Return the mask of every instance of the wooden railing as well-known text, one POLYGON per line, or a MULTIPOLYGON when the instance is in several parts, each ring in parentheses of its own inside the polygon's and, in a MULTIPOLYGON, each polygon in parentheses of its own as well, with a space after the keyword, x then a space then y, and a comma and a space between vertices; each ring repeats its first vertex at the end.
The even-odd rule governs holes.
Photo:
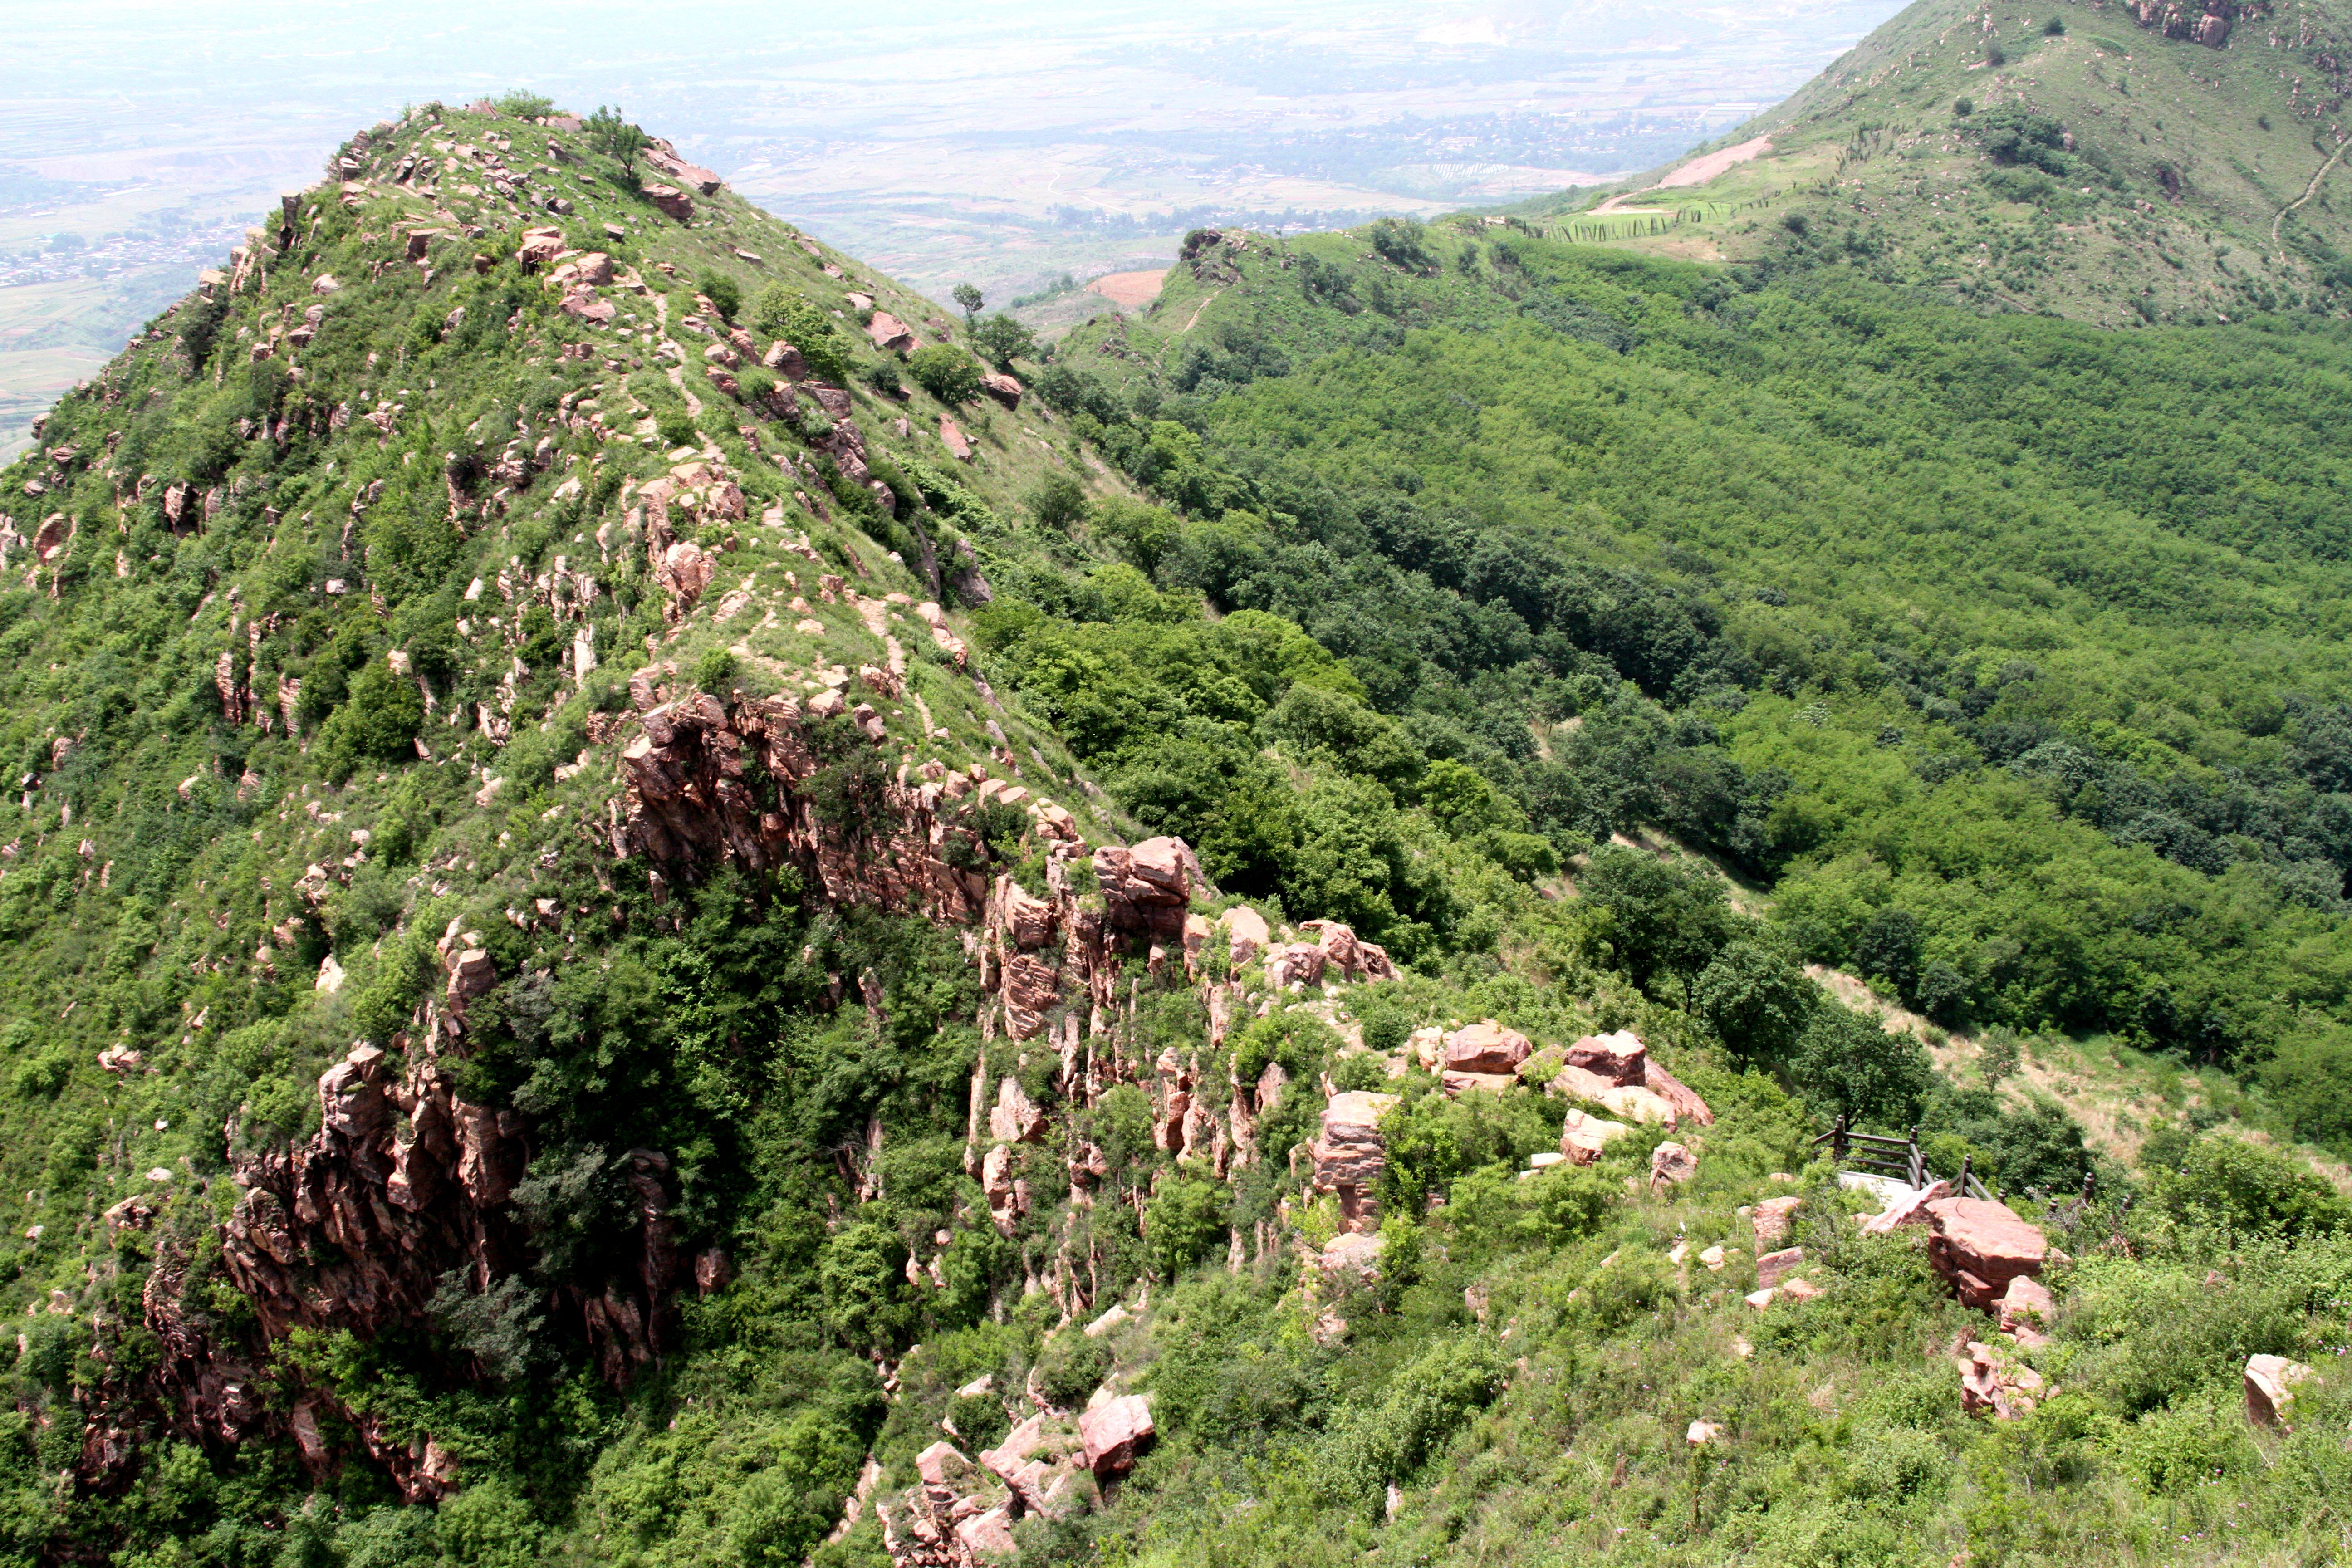
MULTIPOLYGON (((1927 1164, 1918 1140, 1916 1124, 1910 1126, 1903 1139, 1853 1131, 1846 1115, 1841 1112, 1830 1131, 1812 1140, 1814 1147, 1829 1145, 1834 1164, 1896 1177, 1914 1188, 1924 1187, 1937 1179, 1927 1164)), ((2006 1202, 2006 1194, 1990 1189, 1972 1170, 1973 1154, 1965 1155, 1953 1185, 1955 1192, 1988 1201, 2006 1202)), ((2092 1177, 2086 1173, 2084 1201, 2090 1198, 2092 1177)))
MULTIPOLYGON (((1813 1147, 1828 1146, 1834 1164, 1895 1177, 1916 1189, 1925 1187, 1938 1178, 1927 1163, 1915 1123, 1902 1138, 1854 1131, 1846 1115, 1841 1113, 1830 1131, 1812 1140, 1813 1147)), ((2041 1209, 2041 1222, 2074 1234, 2100 1198, 2095 1170, 2085 1170, 2078 1195, 2064 1198, 2032 1186, 2021 1194, 2041 1209)), ((1952 1189, 1965 1195, 2006 1205, 2010 1197, 2006 1189, 1992 1189, 1972 1171, 1973 1154, 1964 1155, 1952 1189)), ((2118 1243, 2136 1195, 2126 1188, 2113 1204, 2111 1214, 2104 1205, 2095 1223, 2114 1230, 2118 1243)))

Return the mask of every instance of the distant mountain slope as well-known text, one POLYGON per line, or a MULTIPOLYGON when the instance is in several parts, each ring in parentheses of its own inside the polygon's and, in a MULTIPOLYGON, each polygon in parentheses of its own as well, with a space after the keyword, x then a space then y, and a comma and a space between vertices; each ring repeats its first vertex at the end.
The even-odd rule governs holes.
POLYGON ((2352 191, 2339 189, 2352 20, 2335 4, 2104 5, 2062 0, 2017 11, 1979 0, 1920 0, 1784 103, 1722 137, 1717 148, 1768 141, 1762 153, 1695 183, 1673 182, 1673 165, 1609 192, 1575 194, 1519 209, 1555 233, 1675 256, 1768 265, 1847 264, 1887 281, 1929 288, 1983 308, 2051 312, 2107 325, 2240 318, 2262 310, 2340 310, 2352 294, 2352 191))

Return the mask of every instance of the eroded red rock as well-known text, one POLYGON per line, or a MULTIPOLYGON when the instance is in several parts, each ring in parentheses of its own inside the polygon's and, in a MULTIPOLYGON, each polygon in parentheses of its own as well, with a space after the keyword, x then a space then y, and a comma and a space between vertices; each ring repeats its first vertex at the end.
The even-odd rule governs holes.
POLYGON ((1081 1414, 1079 1423, 1086 1465, 1099 1477, 1120 1474, 1130 1468, 1156 1434, 1148 1402, 1141 1394, 1118 1395, 1081 1414))
POLYGON ((1450 1033, 1445 1037, 1442 1062, 1443 1069, 1451 1073, 1511 1076, 1533 1051, 1532 1043, 1526 1036, 1489 1019, 1450 1033))
POLYGON ((2012 1280, 2021 1275, 2039 1275, 2049 1251, 2044 1235, 1999 1203, 1966 1197, 1945 1197, 1926 1204, 1930 1227, 1929 1259, 1964 1304, 1979 1310, 1993 1310, 2012 1280))
POLYGON ((1751 1221, 1757 1251, 1761 1255, 1779 1246, 1789 1235, 1792 1215, 1803 1201, 1800 1196, 1789 1195, 1762 1200, 1755 1205, 1751 1221))
POLYGON ((1668 1142, 1658 1145, 1652 1151, 1651 1170, 1651 1184, 1654 1191, 1667 1185, 1684 1184, 1694 1178, 1698 1171, 1696 1153, 1679 1142, 1668 1142))
POLYGON ((1322 1112, 1320 1135, 1311 1147, 1315 1191, 1337 1194, 1343 1217, 1352 1230, 1376 1229, 1378 1220, 1377 1183, 1385 1167, 1385 1147, 1378 1127, 1381 1117, 1400 1102, 1400 1096, 1369 1091, 1348 1091, 1333 1096, 1322 1112))

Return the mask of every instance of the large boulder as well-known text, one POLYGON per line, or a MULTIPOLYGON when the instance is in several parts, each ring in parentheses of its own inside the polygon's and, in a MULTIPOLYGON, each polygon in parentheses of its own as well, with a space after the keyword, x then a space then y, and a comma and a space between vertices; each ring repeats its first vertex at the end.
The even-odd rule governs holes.
POLYGON ((991 1484, 991 1478, 951 1443, 942 1440, 933 1443, 918 1454, 916 1460, 918 1472, 926 1487, 950 1492, 964 1492, 991 1484))
POLYGON ((357 1142, 372 1142, 390 1124, 393 1107, 377 1081, 384 1053, 374 1046, 356 1046, 344 1060, 329 1068, 319 1080, 318 1088, 324 1128, 357 1142))
POLYGON ((648 165, 705 196, 715 195, 723 183, 719 175, 710 170, 688 163, 675 154, 656 148, 645 153, 644 159, 648 165))
POLYGON ((1336 1194, 1349 1230, 1363 1231, 1378 1227, 1377 1183, 1385 1167, 1384 1143, 1378 1127, 1381 1118, 1401 1101, 1397 1095, 1367 1091, 1347 1091, 1333 1096, 1322 1112, 1320 1134, 1310 1149, 1314 1171, 1314 1191, 1336 1194))
POLYGON ((1086 1441, 1066 1415, 1043 1409, 1013 1428, 996 1448, 981 1451, 979 1462, 1010 1486, 1024 1509, 1056 1518, 1068 1511, 1076 1500, 1073 1483, 1086 1468, 1086 1441))
POLYGON ((1001 1080, 996 1101, 989 1114, 989 1129, 992 1138, 1002 1143, 1041 1142, 1047 1130, 1049 1118, 1029 1098, 1015 1077, 1008 1075, 1001 1080))
POLYGON ((2021 1347, 2031 1349, 2047 1342, 2046 1329, 2055 1321, 2055 1300, 2050 1290, 2032 1276, 2020 1275, 2011 1280, 1998 1306, 2000 1329, 2021 1347))
POLYGON ((1861 1229, 1866 1234, 1888 1234, 1904 1225, 1926 1225, 1930 1223, 1929 1205, 1950 1196, 1951 1190, 1948 1182, 1939 1180, 1923 1188, 1905 1188, 1894 1197, 1879 1214, 1863 1220, 1861 1229))
POLYGON ((1236 968, 1244 965, 1266 949, 1272 940, 1270 929, 1263 915, 1248 906, 1237 905, 1223 912, 1218 918, 1218 925, 1227 932, 1229 962, 1236 968))
POLYGON ((1567 1066, 1593 1075, 1617 1086, 1643 1085, 1649 1062, 1645 1045, 1629 1031, 1621 1030, 1606 1036, 1589 1036, 1580 1039, 1569 1048, 1567 1066))
POLYGON ((1651 1186, 1654 1191, 1691 1181, 1698 1172, 1696 1153, 1679 1142, 1666 1142, 1659 1144, 1652 1151, 1651 1170, 1651 1186))
POLYGON ((1451 1073, 1512 1076, 1532 1052, 1532 1042, 1525 1036, 1488 1019, 1454 1031, 1445 1037, 1442 1059, 1443 1070, 1451 1073))
POLYGON ((517 252, 517 259, 524 271, 529 272, 552 266, 568 246, 562 229, 547 228, 532 228, 525 230, 517 252))
POLYGON ((1316 944, 1307 942, 1290 942, 1276 948, 1266 959, 1265 973, 1268 984, 1276 990, 1317 984, 1324 975, 1327 961, 1323 950, 1316 944))
POLYGON ((1055 968, 1030 953, 1017 953, 1005 963, 1002 994, 1005 1004, 1008 1032, 1016 1039, 1031 1039, 1043 1033, 1047 1024, 1044 1015, 1060 1000, 1059 977, 1055 968))
POLYGON ((1008 1507, 998 1507, 960 1521, 954 1527, 957 1540, 972 1561, 993 1563, 1010 1561, 1018 1555, 1018 1547, 1013 1533, 1013 1516, 1008 1507))
POLYGON ((1094 852, 1093 864, 1097 884, 1104 897, 1108 921, 1115 929, 1152 933, 1169 938, 1179 938, 1192 889, 1202 882, 1192 853, 1181 839, 1161 836, 1129 847, 1106 846, 1094 852))
POLYGON ((973 458, 973 449, 969 439, 951 417, 943 413, 939 419, 939 437, 954 460, 969 463, 973 458))
POLYGON ((450 1001, 458 1002, 485 994, 498 984, 495 963, 486 950, 468 948, 454 952, 448 962, 449 978, 446 993, 450 1001))
POLYGON ((1932 1267, 1952 1286, 1962 1303, 1977 1310, 1994 1310, 2014 1278, 2040 1275, 2049 1251, 2042 1231, 2021 1219, 2001 1204, 1967 1197, 1946 1197, 1926 1204, 1930 1231, 1928 1253, 1932 1267))
POLYGON ((1631 1131, 1627 1125, 1591 1116, 1580 1110, 1572 1109, 1566 1113, 1559 1152, 1577 1165, 1591 1165, 1598 1162, 1609 1142, 1631 1131))
POLYGON ((1032 951, 1045 946, 1052 938, 1055 922, 1055 906, 1034 895, 1008 877, 1004 879, 1002 904, 1005 930, 1020 950, 1032 951))
POLYGON ((1086 1465, 1100 1479, 1129 1470, 1156 1434, 1147 1399, 1138 1394, 1118 1395, 1084 1412, 1078 1419, 1086 1465))
POLYGON ((1009 410, 1017 410, 1024 394, 1022 384, 1009 374, 991 373, 982 376, 981 386, 982 392, 1009 410))
POLYGON ((1712 1125, 1715 1118, 1702 1098, 1670 1074, 1653 1058, 1646 1065, 1643 1088, 1664 1101, 1674 1111, 1675 1123, 1686 1121, 1704 1126, 1712 1125))
POLYGON ((1325 1281, 1342 1285, 1378 1279, 1384 1241, 1378 1234, 1345 1232, 1329 1240, 1316 1258, 1316 1268, 1325 1281))
POLYGON ((2244 1396, 2249 1418, 2263 1426, 2286 1426, 2297 1384, 2315 1376, 2313 1367, 2273 1354, 2257 1354, 2250 1357, 2243 1373, 2244 1396))
POLYGON ((918 339, 908 325, 889 312, 877 310, 869 321, 866 329, 870 341, 877 350, 887 352, 910 353, 918 346, 918 339))
POLYGON ((685 192, 674 186, 657 184, 643 186, 641 194, 661 212, 681 224, 690 224, 694 210, 692 198, 685 192))
POLYGON ((1958 1360, 1964 1410, 1972 1415, 1988 1414, 2000 1420, 2015 1419, 2031 1414, 2044 1391, 2044 1382, 2033 1369, 2011 1359, 2004 1347, 1998 1349, 1981 1342, 1970 1342, 1966 1356, 1958 1360))
POLYGON ((1793 1213, 1802 1201, 1800 1196, 1789 1195, 1762 1200, 1754 1206, 1751 1221, 1757 1250, 1759 1256, 1780 1245, 1788 1237, 1793 1213))
POLYGON ((1639 1038, 1625 1030, 1610 1035, 1585 1037, 1570 1048, 1566 1063, 1547 1086, 1549 1092, 1601 1105, 1628 1121, 1673 1128, 1686 1121, 1710 1126, 1714 1119, 1703 1100, 1654 1062, 1639 1038))
POLYGON ((992 1220, 1003 1234, 1012 1235, 1024 1206, 1020 1202, 1020 1185, 1013 1172, 1013 1151, 1009 1144, 1000 1142, 992 1148, 983 1159, 982 1183, 992 1220))

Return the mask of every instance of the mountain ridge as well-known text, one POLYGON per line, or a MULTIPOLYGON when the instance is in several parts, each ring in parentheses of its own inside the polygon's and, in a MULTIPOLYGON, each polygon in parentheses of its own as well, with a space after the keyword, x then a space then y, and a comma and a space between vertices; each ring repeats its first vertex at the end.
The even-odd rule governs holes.
POLYGON ((19 1352, 0 1433, 0 1552, 23 1562, 857 1564, 1515 1558, 1562 1542, 1655 1561, 2165 1552, 2183 1511, 2283 1552, 2342 1546, 2342 1380, 2306 1373, 2341 1338, 2350 1208, 2266 1142, 2341 1138, 2345 708, 2326 651, 2328 426, 2302 402, 2338 371, 2327 327, 2241 332, 2228 420, 2153 476, 2089 426, 1953 405, 1948 468, 2000 495, 1960 543, 1997 600, 1980 621, 1867 596, 1948 526, 1870 454, 1924 461, 1874 338, 1909 344, 1927 384, 1959 364, 2079 375, 2122 423, 2210 374, 2182 332, 2102 360, 2064 323, 1926 321, 1869 279, 1757 281, 1562 246, 1500 222, 1311 237, 1196 235, 1160 315, 1094 322, 1044 358, 1003 317, 953 323, 625 123, 519 97, 379 125, 43 425, 41 449, 0 471, 4 739, 20 763, 0 861, 6 1172, 19 1352), (1819 469, 1833 512, 1876 487, 1885 541, 1766 504, 1726 521, 1658 475, 1575 477, 1589 454, 1670 448, 1664 416, 1793 443, 1735 473, 1819 469), (2137 1170, 2005 1078, 2105 1060, 2136 1072, 2137 1170), (2294 622, 2295 690, 2212 694, 2176 675, 2146 713, 2101 703, 2189 649, 2227 671, 2263 652, 2193 639, 2294 622), (1833 1158, 1852 1128, 1911 1129, 1924 1166, 1976 1194, 1895 1211, 1833 1158), (2219 517, 2202 503, 2259 423, 2304 471, 2219 517), (1806 977, 1829 953, 1919 1012, 1884 1028, 1806 977), (2074 465, 2143 509, 2095 516, 2046 476, 2074 465), (1731 547, 1765 521, 1796 558, 1833 561, 1844 585, 1731 547), (1767 909, 1648 830, 1778 883, 1767 909), (2128 595, 2136 612, 2066 637, 2050 607, 2128 595), (2045 550, 2040 513, 2151 548, 2045 550), (2141 556, 2208 564, 2225 596, 2137 575, 2141 556), (1983 1026, 1939 1075, 1937 1017, 1983 1026), (1728 415, 1702 375, 1728 366, 1753 395, 1728 415))

